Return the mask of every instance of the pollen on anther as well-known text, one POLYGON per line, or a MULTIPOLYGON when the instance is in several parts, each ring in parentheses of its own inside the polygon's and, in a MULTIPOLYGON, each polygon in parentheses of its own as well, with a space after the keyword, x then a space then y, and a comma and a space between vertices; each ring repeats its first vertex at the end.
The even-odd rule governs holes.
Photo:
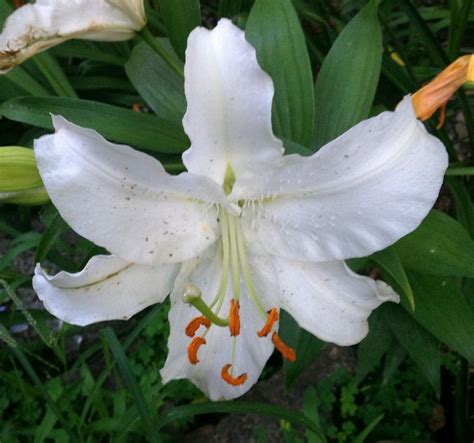
POLYGON ((281 353, 284 358, 293 363, 296 359, 296 354, 293 348, 285 344, 276 332, 274 332, 272 336, 272 342, 277 350, 281 353))
POLYGON ((206 340, 202 337, 195 337, 187 347, 188 357, 189 362, 194 365, 198 363, 199 361, 197 354, 200 346, 206 344, 206 340))
POLYGON ((245 383, 248 378, 248 374, 244 373, 236 377, 235 377, 230 374, 230 370, 232 366, 231 364, 227 364, 225 365, 224 365, 221 371, 221 375, 222 379, 232 386, 239 386, 245 383))
POLYGON ((229 317, 229 326, 230 336, 238 336, 240 333, 240 304, 238 300, 231 300, 230 310, 229 317))
POLYGON ((185 332, 188 337, 194 337, 195 333, 196 333, 200 326, 204 326, 208 329, 211 325, 211 323, 209 319, 203 316, 199 316, 194 318, 193 318, 185 328, 185 332))
POLYGON ((277 308, 273 308, 267 312, 268 315, 267 320, 265 324, 261 330, 256 333, 260 337, 266 337, 271 331, 274 325, 279 318, 279 316, 277 308))

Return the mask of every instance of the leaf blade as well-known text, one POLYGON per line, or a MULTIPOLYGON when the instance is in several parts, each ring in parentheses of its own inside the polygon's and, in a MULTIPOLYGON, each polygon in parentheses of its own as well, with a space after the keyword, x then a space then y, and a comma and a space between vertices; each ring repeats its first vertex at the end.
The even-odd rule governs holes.
POLYGON ((341 33, 325 58, 315 84, 315 119, 313 143, 317 149, 338 136, 367 116, 373 101, 381 69, 382 59, 382 33, 377 16, 378 2, 371 0, 351 21, 341 33))

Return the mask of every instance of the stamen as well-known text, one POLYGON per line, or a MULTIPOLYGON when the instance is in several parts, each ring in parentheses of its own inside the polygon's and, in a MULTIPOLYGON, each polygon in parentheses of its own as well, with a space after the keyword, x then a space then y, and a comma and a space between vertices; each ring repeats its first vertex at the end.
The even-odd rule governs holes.
POLYGON ((248 378, 248 377, 247 373, 244 373, 236 377, 233 377, 229 372, 232 366, 231 364, 227 364, 222 368, 221 373, 221 375, 222 379, 228 383, 230 385, 235 386, 239 386, 245 383, 248 378))
POLYGON ((296 359, 296 354, 293 348, 292 348, 285 344, 276 332, 274 332, 272 336, 272 341, 276 349, 281 353, 284 358, 293 363, 296 359))
POLYGON ((200 346, 206 344, 206 340, 202 337, 195 337, 187 347, 188 357, 189 362, 194 365, 198 363, 199 361, 197 354, 200 346))
POLYGON ((260 337, 266 337, 271 331, 274 325, 279 318, 279 316, 277 308, 272 308, 271 310, 267 311, 268 315, 267 320, 265 324, 261 330, 256 333, 260 337))
POLYGON ((240 333, 240 304, 238 300, 231 300, 230 304, 229 323, 230 336, 238 336, 240 333))
POLYGON ((189 322, 189 323, 185 329, 185 332, 188 337, 194 337, 194 336, 197 331, 202 325, 208 328, 211 326, 211 321, 207 318, 203 316, 199 316, 194 318, 189 322))

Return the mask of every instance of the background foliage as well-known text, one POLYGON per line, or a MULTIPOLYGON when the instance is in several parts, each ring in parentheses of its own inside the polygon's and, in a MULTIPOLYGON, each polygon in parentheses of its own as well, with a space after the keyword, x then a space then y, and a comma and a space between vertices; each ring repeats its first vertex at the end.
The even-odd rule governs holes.
MULTIPOLYGON (((385 305, 370 316, 370 334, 359 346, 349 350, 349 365, 335 358, 336 365, 345 367, 305 382, 299 399, 287 407, 278 399, 256 402, 254 396, 233 402, 210 403, 186 380, 162 386, 158 372, 167 353, 167 304, 150 308, 128 321, 81 328, 59 323, 45 312, 31 290, 31 271, 36 260, 46 262, 50 268, 78 271, 99 248, 72 233, 51 204, 38 207, 0 205, 0 442, 176 441, 185 438, 222 441, 219 424, 227 414, 271 417, 278 433, 271 437, 264 421, 252 425, 249 436, 259 440, 360 442, 387 439, 464 442, 473 440, 470 363, 474 362, 474 218, 471 174, 474 127, 472 116, 473 96, 466 87, 449 103, 446 126, 436 130, 436 118, 428 128, 446 144, 451 162, 440 199, 421 227, 386 250, 350 264, 360 272, 382 277, 402 295, 402 305, 385 305), (198 433, 207 426, 211 434, 198 433)), ((245 29, 247 38, 256 48, 259 62, 274 80, 273 127, 288 151, 309 154, 362 119, 395 106, 405 94, 414 92, 458 56, 472 52, 473 1, 345 0, 156 0, 147 2, 149 28, 161 39, 175 66, 174 70, 140 37, 130 42, 107 44, 82 41, 69 41, 20 65, 0 79, 1 145, 32 146, 33 140, 52 129, 49 114, 60 114, 80 125, 94 128, 111 140, 132 145, 157 157, 172 174, 183 169, 179 154, 189 145, 180 123, 186 108, 181 70, 188 33, 197 25, 213 26, 220 17, 228 17, 245 29)), ((284 364, 274 355, 262 378, 281 381, 289 397, 322 357, 340 352, 300 330, 289 316, 284 317, 282 337, 297 348, 298 360, 294 365, 284 364)), ((12 10, 11 0, 0 0, 0 23, 12 10)))

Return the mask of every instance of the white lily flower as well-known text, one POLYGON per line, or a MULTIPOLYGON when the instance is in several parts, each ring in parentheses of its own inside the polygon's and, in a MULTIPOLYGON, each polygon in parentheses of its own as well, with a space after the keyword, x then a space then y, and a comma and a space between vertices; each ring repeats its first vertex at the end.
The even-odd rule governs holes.
POLYGON ((362 122, 309 157, 294 155, 283 156, 283 145, 272 133, 271 112, 274 89, 271 79, 258 65, 254 48, 245 40, 244 33, 224 18, 213 31, 198 28, 190 34, 186 55, 185 88, 188 106, 183 125, 193 144, 182 156, 188 172, 175 176, 168 175, 158 161, 129 147, 111 144, 94 131, 77 127, 60 117, 54 117, 55 134, 42 137, 35 144, 36 159, 45 187, 62 216, 79 234, 106 248, 113 255, 94 257, 81 273, 50 276, 38 265, 32 285, 50 313, 70 323, 82 325, 104 320, 127 318, 150 304, 161 302, 171 290, 169 354, 161 374, 164 382, 178 378, 190 378, 210 399, 235 398, 246 392, 256 381, 275 346, 290 361, 296 354, 277 336, 279 308, 287 310, 302 327, 323 340, 349 346, 362 340, 368 331, 367 317, 384 301, 399 301, 398 295, 385 283, 355 274, 346 267, 344 259, 369 255, 391 244, 416 228, 429 211, 439 192, 448 158, 443 145, 416 119, 410 98, 406 97, 395 112, 386 112, 362 122))
POLYGON ((82 39, 102 41, 118 41, 130 39, 146 25, 146 19, 143 0, 38 0, 33 4, 27 4, 14 11, 6 20, 0 39, 0 73, 4 73, 16 65, 39 52, 61 43, 66 40, 78 38, 82 39))

